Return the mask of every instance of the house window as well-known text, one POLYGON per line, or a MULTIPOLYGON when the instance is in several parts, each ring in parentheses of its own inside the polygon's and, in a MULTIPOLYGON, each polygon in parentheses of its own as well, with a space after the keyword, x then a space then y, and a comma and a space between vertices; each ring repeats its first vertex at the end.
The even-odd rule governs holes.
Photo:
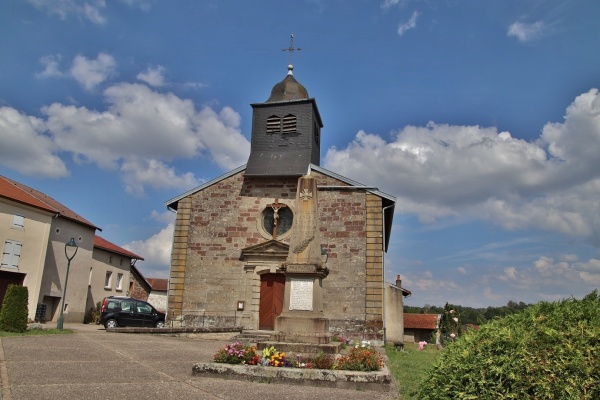
POLYGON ((90 286, 91 288, 92 282, 92 275, 93 267, 90 267, 89 275, 88 280, 88 286, 90 286))
POLYGON ((105 280, 105 287, 106 289, 110 289, 112 286, 111 287, 112 281, 112 273, 111 271, 107 271, 106 273, 105 280))
POLYGON ((283 119, 283 127, 282 129, 283 133, 291 133, 296 132, 296 116, 289 114, 290 115, 286 115, 283 119))
POLYGON ((19 214, 15 214, 13 217, 12 227, 18 229, 23 229, 24 227, 24 216, 19 214))
POLYGON ((109 255, 109 263, 112 263, 112 255, 109 255))
POLYGON ((122 289, 123 274, 119 273, 117 275, 116 290, 117 290, 121 291, 122 289))
POLYGON ((21 242, 14 240, 7 239, 4 244, 3 252, 0 267, 7 268, 18 268, 19 265, 22 246, 21 242))
POLYGON ((268 117, 267 122, 267 133, 277 133, 281 132, 281 118, 275 115, 268 117))

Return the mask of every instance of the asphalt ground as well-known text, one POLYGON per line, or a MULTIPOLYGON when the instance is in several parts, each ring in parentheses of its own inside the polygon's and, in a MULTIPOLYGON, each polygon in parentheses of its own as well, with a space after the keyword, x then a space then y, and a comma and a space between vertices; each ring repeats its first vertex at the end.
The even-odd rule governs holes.
POLYGON ((128 334, 107 332, 100 325, 65 324, 65 328, 74 330, 75 334, 34 336, 6 337, 0 339, 0 375, 2 400, 38 399, 80 400, 89 399, 255 399, 272 398, 276 399, 329 400, 339 399, 348 400, 375 400, 397 398, 394 394, 376 392, 248 382, 231 379, 209 378, 192 375, 192 365, 198 362, 210 362, 216 350, 228 342, 232 334, 197 334, 190 337, 179 337, 149 334, 128 334))

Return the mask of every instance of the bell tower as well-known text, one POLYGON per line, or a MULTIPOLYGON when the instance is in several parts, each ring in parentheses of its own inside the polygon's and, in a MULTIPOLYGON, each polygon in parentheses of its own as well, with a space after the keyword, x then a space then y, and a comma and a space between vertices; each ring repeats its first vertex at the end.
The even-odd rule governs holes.
POLYGON ((315 99, 309 98, 307 90, 293 77, 293 66, 289 64, 287 76, 273 87, 270 97, 263 103, 251 104, 253 111, 251 146, 251 151, 245 172, 245 176, 303 176, 307 172, 309 164, 320 164, 320 144, 322 123, 315 99))

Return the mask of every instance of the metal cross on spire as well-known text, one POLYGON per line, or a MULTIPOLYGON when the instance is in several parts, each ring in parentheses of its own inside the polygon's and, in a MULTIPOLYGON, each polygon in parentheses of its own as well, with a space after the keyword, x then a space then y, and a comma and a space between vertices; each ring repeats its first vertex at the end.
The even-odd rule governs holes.
POLYGON ((290 35, 290 46, 287 48, 282 49, 282 51, 287 51, 289 52, 290 60, 289 64, 292 65, 293 57, 293 52, 295 51, 299 51, 302 49, 300 48, 295 48, 293 45, 294 39, 294 35, 292 32, 290 35))

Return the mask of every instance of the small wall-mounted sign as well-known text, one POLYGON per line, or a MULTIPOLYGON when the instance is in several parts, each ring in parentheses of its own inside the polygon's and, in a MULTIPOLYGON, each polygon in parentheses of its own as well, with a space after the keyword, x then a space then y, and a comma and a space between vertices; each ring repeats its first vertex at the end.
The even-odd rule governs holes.
POLYGON ((238 301, 237 304, 237 309, 238 311, 242 311, 244 310, 245 302, 243 301, 238 301))

